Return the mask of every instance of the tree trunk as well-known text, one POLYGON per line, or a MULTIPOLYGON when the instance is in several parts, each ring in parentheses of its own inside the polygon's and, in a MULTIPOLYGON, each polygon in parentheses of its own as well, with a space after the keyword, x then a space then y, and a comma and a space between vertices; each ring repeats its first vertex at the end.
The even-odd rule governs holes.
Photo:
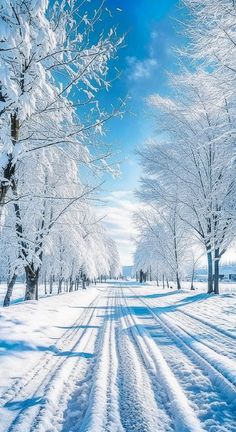
MULTIPOLYGON (((8 191, 12 185, 11 181, 15 173, 15 163, 13 163, 13 158, 12 154, 8 154, 8 160, 6 165, 3 170, 2 180, 0 182, 0 219, 1 219, 3 211, 6 196, 8 191)), ((11 123, 11 139, 14 147, 17 143, 19 139, 20 122, 17 116, 17 112, 13 113, 15 114, 11 114, 10 119, 11 123)))
POLYGON ((11 299, 14 286, 17 276, 15 273, 10 280, 7 285, 7 291, 4 300, 3 305, 4 307, 8 307, 10 305, 10 301, 11 299))
POLYGON ((139 273, 139 283, 143 283, 143 273, 142 268, 139 273))
POLYGON ((45 276, 44 283, 44 292, 46 296, 47 294, 47 280, 45 276))
POLYGON ((165 288, 165 284, 164 273, 163 276, 163 290, 165 288))
POLYGON ((50 276, 50 282, 49 289, 49 293, 52 294, 53 290, 53 278, 54 277, 50 276))
POLYGON ((60 277, 58 283, 58 293, 59 295, 62 291, 62 288, 63 278, 60 277))
POLYGON ((209 294, 213 292, 213 274, 212 257, 212 253, 208 251, 207 254, 208 270, 208 292, 209 294))
POLYGON ((87 279, 85 275, 83 275, 82 278, 82 289, 86 289, 86 279, 87 279))
POLYGON ((215 294, 219 294, 219 263, 220 257, 219 253, 219 249, 218 247, 215 251, 214 262, 214 292, 215 294))
POLYGON ((193 286, 194 281, 195 271, 195 267, 194 265, 192 271, 191 284, 191 288, 189 289, 194 290, 194 284, 193 286))
POLYGON ((36 283, 36 289, 35 298, 38 302, 39 298, 39 282, 38 277, 36 283))
POLYGON ((169 290, 169 281, 166 275, 166 281, 167 287, 169 290))
POLYGON ((73 280, 71 275, 70 278, 70 283, 69 288, 69 292, 72 292, 73 290, 74 281, 73 280))
POLYGON ((37 292, 37 288, 39 272, 38 270, 35 271, 31 268, 27 266, 25 269, 26 277, 26 285, 25 300, 35 300, 36 298, 37 292))
POLYGON ((177 289, 180 290, 181 288, 181 286, 178 272, 176 273, 176 277, 177 289))

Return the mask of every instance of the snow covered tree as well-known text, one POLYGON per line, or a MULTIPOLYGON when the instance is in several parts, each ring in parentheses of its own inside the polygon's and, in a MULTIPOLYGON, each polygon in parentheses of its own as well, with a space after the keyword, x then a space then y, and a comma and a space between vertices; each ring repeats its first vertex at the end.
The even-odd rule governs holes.
MULTIPOLYGON (((156 207, 148 200, 146 200, 146 205, 150 204, 150 209, 145 211, 140 212, 135 215, 135 219, 137 227, 140 233, 140 237, 137 241, 137 247, 135 255, 135 266, 137 270, 141 269, 146 272, 150 272, 150 266, 153 270, 158 281, 158 270, 167 280, 176 280, 177 289, 181 289, 181 277, 183 276, 187 250, 188 238, 184 224, 178 214, 177 207, 177 200, 172 208, 167 208, 166 206, 156 207)), ((139 195, 145 202, 145 192, 141 188, 139 195)))
POLYGON ((209 73, 200 70, 194 73, 185 71, 181 76, 173 78, 173 98, 164 98, 158 95, 150 97, 149 102, 154 108, 158 121, 158 138, 148 144, 146 148, 139 151, 146 177, 143 181, 143 190, 148 200, 160 206, 164 203, 171 208, 176 199, 176 187, 178 191, 178 215, 204 246, 207 254, 208 264, 208 293, 213 291, 213 259, 214 261, 214 287, 216 294, 219 290, 219 260, 231 242, 235 231, 235 161, 234 142, 232 128, 234 121, 234 111, 225 98, 224 87, 220 87, 214 77, 209 73))
MULTIPOLYGON (((9 1, 0 1, 0 150, 1 154, 0 163, 1 176, 0 191, 0 207, 5 203, 8 190, 15 186, 14 181, 19 162, 26 154, 30 156, 38 149, 59 145, 80 159, 81 144, 85 145, 86 140, 91 133, 102 133, 102 125, 111 117, 118 114, 119 110, 113 109, 108 113, 101 109, 97 95, 101 89, 110 88, 111 75, 108 80, 109 62, 115 57, 122 40, 112 28, 105 33, 98 29, 103 13, 107 13, 103 2, 99 3, 98 8, 87 12, 85 1, 64 1, 52 3, 43 0, 9 1)), ((87 150, 87 163, 93 166, 94 160, 87 150)), ((95 158, 97 162, 103 158, 101 154, 95 158)), ((90 138, 90 147, 93 140, 90 138)))
POLYGON ((218 69, 221 74, 221 82, 225 80, 231 86, 226 77, 231 77, 231 81, 236 79, 236 34, 235 21, 236 5, 233 0, 219 0, 215 3, 210 0, 182 0, 182 4, 186 7, 189 14, 189 20, 185 22, 185 30, 189 38, 189 43, 186 47, 185 53, 193 59, 205 65, 212 67, 214 71, 218 69))
MULTIPOLYGON (((101 29, 101 21, 104 14, 111 16, 104 3, 99 1, 97 6, 88 6, 87 2, 68 1, 54 2, 27 0, 23 2, 17 0, 0 2, 0 172, 0 211, 7 208, 6 215, 12 231, 15 228, 17 258, 12 268, 12 282, 16 279, 18 272, 24 268, 26 276, 26 299, 35 298, 37 285, 45 251, 49 249, 49 243, 53 240, 55 246, 59 233, 56 229, 58 222, 70 226, 70 234, 66 233, 64 244, 60 250, 61 257, 72 230, 73 209, 78 214, 89 212, 89 194, 98 187, 83 184, 79 176, 81 165, 99 175, 107 170, 112 170, 106 160, 110 154, 105 145, 101 147, 96 137, 103 134, 103 124, 112 117, 120 114, 123 101, 118 109, 112 107, 108 112, 101 107, 99 93, 110 88, 113 78, 109 63, 115 58, 123 39, 117 36, 114 28, 101 29), (79 212, 77 205, 79 200, 80 205, 79 212)), ((83 224, 83 230, 78 230, 77 241, 83 240, 84 250, 89 254, 87 248, 91 247, 83 224)), ((74 268, 78 261, 77 254, 72 253, 70 277, 74 277, 74 268)), ((71 253, 75 246, 71 244, 71 253)))

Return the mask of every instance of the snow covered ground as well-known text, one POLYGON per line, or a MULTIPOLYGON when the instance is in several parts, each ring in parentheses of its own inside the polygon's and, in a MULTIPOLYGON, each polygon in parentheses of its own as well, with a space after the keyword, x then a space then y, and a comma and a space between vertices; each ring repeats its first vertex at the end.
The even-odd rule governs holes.
POLYGON ((227 289, 219 296, 207 296, 200 290, 191 292, 185 289, 178 292, 174 289, 166 290, 148 284, 142 286, 132 282, 113 282, 82 291, 43 298, 38 302, 18 303, 7 309, 1 309, 0 352, 1 361, 0 376, 0 432, 25 432, 165 432, 169 431, 188 432, 236 432, 236 364, 235 360, 236 330, 236 294, 227 289))

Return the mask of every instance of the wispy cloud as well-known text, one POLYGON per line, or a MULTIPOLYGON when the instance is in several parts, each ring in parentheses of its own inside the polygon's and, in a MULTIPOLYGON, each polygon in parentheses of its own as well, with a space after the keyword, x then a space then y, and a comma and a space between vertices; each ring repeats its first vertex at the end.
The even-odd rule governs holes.
POLYGON ((150 57, 143 60, 139 60, 135 57, 127 57, 127 61, 129 69, 129 79, 136 80, 142 79, 146 79, 150 78, 155 69, 158 67, 158 63, 156 59, 150 57))
POLYGON ((153 31, 150 36, 150 43, 148 49, 148 56, 143 59, 139 59, 134 56, 127 56, 126 59, 128 67, 128 79, 138 81, 136 80, 149 79, 159 66, 158 62, 156 58, 156 43, 158 35, 157 33, 153 31))
POLYGON ((109 235, 116 241, 120 255, 122 265, 131 265, 133 261, 134 243, 132 239, 135 237, 136 231, 133 221, 133 215, 135 211, 137 211, 140 205, 134 198, 132 191, 128 190, 124 190, 120 191, 115 191, 105 198, 107 203, 104 207, 99 207, 99 213, 106 216, 103 222, 106 226, 109 232, 109 235))

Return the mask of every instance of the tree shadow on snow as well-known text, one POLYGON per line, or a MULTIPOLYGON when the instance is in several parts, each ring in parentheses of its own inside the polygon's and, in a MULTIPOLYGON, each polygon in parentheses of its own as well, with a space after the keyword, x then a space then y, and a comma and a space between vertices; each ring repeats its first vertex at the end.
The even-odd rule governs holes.
POLYGON ((41 396, 36 396, 38 397, 33 397, 29 399, 24 400, 20 400, 10 401, 5 404, 4 407, 12 411, 19 410, 23 410, 28 408, 39 404, 43 404, 45 401, 45 399, 41 396))
POLYGON ((157 293, 142 295, 137 295, 139 296, 133 295, 124 295, 125 298, 130 299, 135 299, 139 298, 148 299, 154 299, 159 298, 166 297, 178 294, 181 293, 177 290, 176 290, 169 292, 171 291, 161 293, 157 293))
POLYGON ((72 326, 74 325, 70 326, 55 326, 55 328, 66 329, 86 329, 84 328, 88 329, 97 328, 97 329, 101 326, 93 325, 82 325, 74 326, 76 325, 72 326))
POLYGON ((58 349, 53 345, 46 346, 40 345, 33 345, 22 340, 0 340, 0 356, 9 355, 17 355, 23 352, 28 352, 32 351, 37 352, 48 352, 57 353, 58 349))
POLYGON ((90 359, 90 358, 94 357, 94 354, 85 352, 68 351, 62 351, 57 353, 57 356, 74 357, 78 357, 90 359))

